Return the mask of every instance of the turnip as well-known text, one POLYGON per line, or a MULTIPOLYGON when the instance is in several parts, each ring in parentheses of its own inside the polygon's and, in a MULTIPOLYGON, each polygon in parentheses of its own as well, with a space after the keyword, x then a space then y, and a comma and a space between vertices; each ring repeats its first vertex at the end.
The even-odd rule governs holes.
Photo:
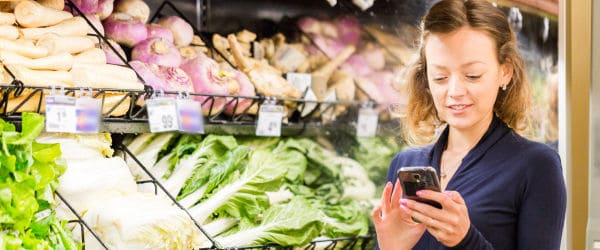
POLYGON ((338 39, 342 42, 347 45, 352 45, 357 46, 360 41, 360 37, 361 31, 359 22, 357 18, 353 16, 344 16, 346 17, 341 17, 334 20, 335 25, 338 31, 338 39))
MULTIPOLYGON (((232 74, 226 71, 221 71, 218 63, 202 54, 193 59, 187 61, 180 67, 191 77, 195 93, 217 95, 230 95, 230 88, 236 88, 236 94, 238 86, 232 74)), ((196 96, 197 100, 204 103, 202 107, 204 115, 208 115, 211 110, 213 114, 222 110, 227 102, 227 99, 222 97, 215 97, 211 100, 206 100, 210 97, 200 96, 196 96)))
POLYGON ((150 9, 148 5, 142 0, 118 0, 114 5, 115 12, 125 13, 130 15, 134 18, 144 23, 147 23, 150 13, 150 9))
POLYGON ((133 47, 139 42, 144 41, 147 37, 147 30, 144 23, 134 18, 128 14, 122 13, 113 13, 107 18, 103 22, 104 27, 107 37, 115 41, 120 44, 124 45, 128 47, 133 47))
POLYGON ((119 44, 114 41, 109 39, 108 42, 112 47, 112 48, 107 44, 103 44, 102 43, 101 48, 104 52, 106 57, 106 63, 110 64, 121 65, 125 65, 124 59, 126 61, 127 61, 127 57, 124 51, 119 44), (123 60, 118 56, 120 55, 124 60, 123 60))
POLYGON ((157 24, 151 23, 153 24, 150 24, 146 25, 148 36, 148 38, 163 38, 168 41, 172 43, 174 42, 173 33, 169 29, 157 24))
POLYGON ((129 63, 133 69, 137 72, 147 85, 152 86, 154 90, 156 90, 186 92, 192 92, 194 91, 190 77, 182 69, 175 67, 168 67, 145 63, 140 61, 133 60, 129 63))
MULTIPOLYGON (((104 36, 104 29, 101 21, 97 14, 85 14, 84 16, 86 17, 96 29, 99 33, 100 35, 104 36)), ((92 27, 91 25, 88 30, 89 35, 90 34, 94 34, 96 33, 92 27)))
POLYGON ((131 60, 138 60, 147 63, 153 63, 158 65, 174 67, 178 67, 181 63, 181 56, 178 50, 172 43, 165 39, 161 38, 149 38, 137 44, 133 49, 131 55, 131 60))
POLYGON ((173 34, 174 40, 174 44, 179 47, 188 45, 193 41, 194 31, 191 25, 181 18, 177 16, 169 16, 160 19, 157 23, 162 26, 168 28, 173 34))
MULTIPOLYGON (((86 14, 90 13, 93 14, 97 12, 98 8, 98 0, 72 0, 73 4, 82 12, 80 13, 86 14)), ((65 10, 71 10, 70 6, 66 6, 65 10)))
POLYGON ((112 14, 113 10, 113 4, 114 0, 99 0, 99 3, 96 15, 97 14, 102 21, 112 14))

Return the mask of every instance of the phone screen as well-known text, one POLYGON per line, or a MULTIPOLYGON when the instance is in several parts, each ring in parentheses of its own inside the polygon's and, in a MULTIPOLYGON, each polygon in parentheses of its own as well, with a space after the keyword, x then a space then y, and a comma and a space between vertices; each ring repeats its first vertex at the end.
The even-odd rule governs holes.
POLYGON ((437 208, 442 208, 441 204, 437 202, 419 197, 416 194, 417 191, 422 190, 430 190, 440 192, 441 188, 439 182, 436 171, 433 167, 426 166, 424 167, 402 167, 398 172, 398 178, 402 186, 403 192, 405 198, 428 204, 437 208))

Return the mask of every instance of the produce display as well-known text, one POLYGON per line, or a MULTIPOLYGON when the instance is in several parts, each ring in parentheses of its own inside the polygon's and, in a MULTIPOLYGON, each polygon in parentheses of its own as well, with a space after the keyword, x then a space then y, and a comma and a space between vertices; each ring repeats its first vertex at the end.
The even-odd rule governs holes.
POLYGON ((81 249, 81 245, 75 242, 70 231, 65 228, 66 222, 59 219, 53 209, 56 204, 54 197, 54 191, 59 183, 58 179, 65 171, 64 163, 59 160, 61 156, 61 150, 58 144, 42 144, 34 141, 43 128, 44 120, 43 116, 31 113, 24 113, 22 119, 22 132, 17 132, 14 125, 0 119, 0 139, 3 145, 0 154, 0 232, 0 249, 59 249, 72 250, 81 249))
MULTIPOLYGON (((16 2, 10 5, 3 5, 2 12, 2 29, 7 31, 0 36, 0 62, 3 67, 0 73, 0 84, 7 85, 17 79, 27 86, 52 87, 83 87, 136 90, 142 90, 143 86, 132 69, 120 66, 106 64, 106 57, 100 48, 99 39, 87 34, 94 32, 85 20, 89 19, 98 28, 102 31, 102 25, 98 26, 99 20, 96 15, 75 16, 70 12, 63 10, 64 5, 57 5, 52 1, 43 1, 39 2, 27 0, 16 2)), ((8 103, 8 109, 20 112, 45 110, 44 102, 40 102, 41 94, 34 94, 31 99, 32 90, 28 89, 18 97, 11 98, 8 103)), ((129 100, 124 93, 108 93, 97 98, 103 98, 103 109, 106 115, 121 116, 129 110, 129 101, 122 102, 123 98, 129 100)))
MULTIPOLYGON (((173 205, 169 199, 149 193, 141 193, 137 191, 136 183, 123 158, 112 156, 111 141, 109 134, 76 135, 72 134, 42 134, 36 141, 41 142, 58 143, 64 153, 63 158, 66 163, 66 172, 60 177, 57 189, 72 206, 83 218, 109 249, 191 249, 200 238, 200 232, 184 211, 173 205)), ((88 233, 85 237, 85 249, 103 249, 99 242, 88 233)), ((58 215, 67 219, 71 219, 69 214, 64 213, 65 208, 62 203, 57 210, 58 215)))
MULTIPOLYGON (((128 148, 181 204, 221 247, 238 247, 268 244, 276 244, 284 246, 303 246, 318 238, 335 238, 369 234, 369 214, 375 194, 375 187, 363 165, 349 158, 340 156, 307 138, 267 138, 209 135, 205 137, 165 133, 161 134, 142 134, 126 142, 128 148)), ((135 161, 126 162, 137 181, 147 180, 148 176, 140 170, 135 161)), ((155 192, 152 185, 139 185, 139 191, 149 193, 155 192)), ((196 247, 211 248, 210 242, 200 242, 196 247)))

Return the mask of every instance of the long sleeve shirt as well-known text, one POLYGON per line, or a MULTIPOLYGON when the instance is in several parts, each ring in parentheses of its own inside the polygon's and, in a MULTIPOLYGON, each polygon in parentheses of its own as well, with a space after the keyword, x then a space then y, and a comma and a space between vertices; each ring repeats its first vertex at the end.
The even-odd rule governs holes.
MULTIPOLYGON (((518 135, 498 118, 494 117, 488 130, 477 144, 465 157, 454 175, 449 181, 446 190, 458 191, 465 200, 471 223, 470 228, 466 236, 454 249, 559 249, 563 227, 566 207, 566 193, 560 160, 556 151, 541 143, 530 141, 518 135)), ((436 143, 425 147, 406 150, 398 154, 391 163, 387 179, 395 184, 398 168, 405 166, 433 166, 439 173, 441 156, 447 144, 448 132, 447 127, 436 143)), ((426 231, 414 249, 447 249, 426 231)))

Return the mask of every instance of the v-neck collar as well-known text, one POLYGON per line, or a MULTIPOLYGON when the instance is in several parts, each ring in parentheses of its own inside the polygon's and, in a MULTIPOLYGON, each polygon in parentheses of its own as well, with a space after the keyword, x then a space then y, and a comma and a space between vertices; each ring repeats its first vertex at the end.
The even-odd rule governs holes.
MULTIPOLYGON (((512 130, 500 119, 495 114, 487 130, 474 148, 470 150, 464 158, 454 174, 450 179, 446 185, 446 188, 450 187, 454 179, 471 166, 473 162, 481 158, 485 153, 488 150, 501 138, 507 133, 508 133, 512 130)), ((433 146, 430 155, 430 165, 436 169, 438 173, 438 177, 441 172, 440 169, 441 157, 447 145, 448 141, 449 127, 447 126, 441 134, 437 142, 433 146)))

